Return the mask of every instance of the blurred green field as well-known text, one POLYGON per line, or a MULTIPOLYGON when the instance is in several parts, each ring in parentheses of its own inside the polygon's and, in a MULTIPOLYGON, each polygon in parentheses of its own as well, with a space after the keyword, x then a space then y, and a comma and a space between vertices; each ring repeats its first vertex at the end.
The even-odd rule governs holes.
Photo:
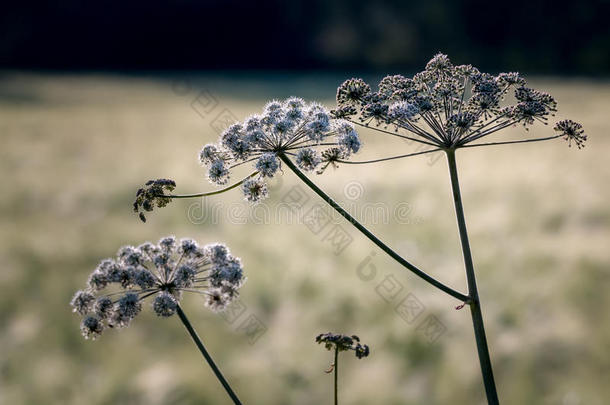
MULTIPOLYGON (((84 341, 78 332, 79 318, 70 312, 68 301, 100 259, 114 255, 119 245, 155 241, 167 234, 192 237, 202 242, 225 241, 243 261, 249 278, 241 294, 247 312, 232 324, 206 310, 198 297, 185 297, 185 310, 245 404, 320 404, 331 402, 330 353, 313 343, 317 333, 331 331, 357 334, 373 348, 371 356, 361 361, 346 355, 341 364, 341 397, 344 404, 483 404, 484 398, 469 312, 453 308, 459 303, 406 273, 346 223, 336 220, 354 240, 341 254, 334 254, 333 246, 292 217, 262 222, 235 191, 204 202, 179 201, 151 214, 145 225, 130 211, 134 192, 147 178, 175 178, 182 193, 211 189, 195 157, 202 145, 218 137, 212 128, 215 117, 227 108, 237 119, 260 110, 267 99, 297 95, 331 104, 341 77, 329 75, 215 75, 177 78, 144 75, 50 74, 3 73, 0 77, 0 179, 5 186, 0 203, 0 404, 174 404, 229 403, 222 389, 202 360, 177 318, 159 319, 147 310, 127 330, 106 332, 97 342, 84 341), (407 324, 394 309, 409 292, 426 307, 420 319, 407 324), (265 324, 266 332, 252 344, 238 325, 251 314, 265 324), (381 298, 377 288, 390 274, 405 287, 390 303, 381 298), (446 331, 432 343, 418 325, 427 316, 436 316, 446 331), (371 263, 377 271, 372 281, 363 281, 356 270, 371 263)), ((583 122, 591 140, 583 151, 568 147, 564 141, 465 150, 458 153, 464 202, 500 397, 505 404, 602 405, 610 399, 610 294, 610 168, 608 164, 610 83, 581 80, 539 79, 532 84, 551 93, 559 100, 560 116, 583 122)), ((316 178, 319 184, 341 202, 358 211, 383 201, 385 208, 408 207, 401 224, 365 217, 371 228, 412 262, 464 292, 466 285, 444 159, 432 163, 424 156, 370 166, 345 166, 316 178), (346 187, 356 187, 360 195, 356 200, 346 187)), ((415 146, 363 131, 365 146, 361 158, 414 151, 415 146)), ((307 208, 321 202, 288 171, 271 186, 270 214, 295 185, 308 193, 307 208)), ((546 136, 552 128, 537 125, 531 135, 546 136)), ((519 127, 501 137, 523 137, 525 132, 519 127)))

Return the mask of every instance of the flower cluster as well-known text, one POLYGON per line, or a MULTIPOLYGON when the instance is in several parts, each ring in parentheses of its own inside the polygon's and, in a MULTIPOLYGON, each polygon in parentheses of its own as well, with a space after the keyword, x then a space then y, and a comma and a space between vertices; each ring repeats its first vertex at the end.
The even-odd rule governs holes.
POLYGON ((152 309, 158 316, 167 317, 172 316, 176 311, 183 292, 190 292, 203 295, 206 299, 206 305, 214 311, 221 311, 238 295, 238 291, 245 281, 240 259, 232 256, 224 244, 211 244, 201 248, 194 240, 184 239, 178 241, 172 236, 161 239, 157 245, 147 242, 137 247, 127 246, 120 248, 115 259, 104 259, 90 275, 85 289, 77 292, 70 303, 74 311, 84 317, 80 327, 84 338, 96 339, 107 327, 126 327, 142 309, 142 300, 152 296, 152 309))
POLYGON ((370 351, 368 345, 361 344, 358 336, 354 335, 350 336, 330 333, 319 334, 315 339, 318 344, 324 344, 327 350, 334 350, 343 351, 354 350, 356 358, 360 359, 369 355, 370 351))
POLYGON ((176 184, 173 180, 165 179, 158 179, 156 180, 149 180, 144 187, 137 190, 136 195, 136 199, 133 205, 133 210, 138 214, 141 221, 146 222, 144 212, 149 212, 153 210, 155 206, 159 208, 164 207, 170 203, 172 199, 164 193, 174 191, 176 184))
POLYGON ((560 136, 564 137, 564 139, 568 141, 568 146, 572 147, 570 146, 573 141, 580 150, 583 146, 584 148, 584 143, 587 139, 581 124, 575 122, 571 120, 565 120, 558 122, 554 128, 554 130, 560 132, 560 136))
MULTIPOLYGON (((352 78, 344 82, 337 90, 337 109, 332 111, 334 117, 352 120, 357 117, 363 125, 392 126, 396 132, 401 129, 410 133, 416 141, 446 148, 457 148, 502 129, 520 123, 526 127, 537 121, 547 123, 549 115, 555 115, 557 102, 547 93, 526 87, 526 82, 517 72, 501 73, 496 76, 482 72, 470 65, 454 66, 446 55, 437 54, 427 64, 425 70, 409 78, 399 75, 387 76, 380 81, 377 91, 373 92, 370 86, 361 79, 352 78)), ((586 137, 580 133, 576 134, 573 130, 567 131, 558 123, 558 130, 563 131, 567 141, 577 140, 579 148, 586 137)))
POLYGON ((298 166, 305 171, 313 171, 317 168, 319 174, 330 165, 341 159, 347 159, 350 155, 359 151, 361 143, 353 125, 345 120, 333 119, 327 109, 316 103, 307 104, 301 98, 289 98, 283 101, 272 101, 267 103, 261 115, 252 115, 242 122, 235 123, 222 133, 218 144, 206 144, 199 154, 199 160, 208 170, 208 177, 211 182, 220 185, 226 184, 229 180, 231 169, 250 162, 253 164, 256 174, 243 181, 242 187, 246 200, 253 202, 260 201, 269 195, 265 179, 273 177, 280 169, 282 157, 292 157, 298 166))

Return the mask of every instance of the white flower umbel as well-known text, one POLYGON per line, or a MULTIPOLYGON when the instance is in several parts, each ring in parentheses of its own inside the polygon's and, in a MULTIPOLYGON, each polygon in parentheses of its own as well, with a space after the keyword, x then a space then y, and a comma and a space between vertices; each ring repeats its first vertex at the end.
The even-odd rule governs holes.
MULTIPOLYGON (((541 138, 497 142, 484 145, 475 141, 501 130, 519 124, 527 128, 537 122, 547 125, 549 116, 555 115, 557 103, 549 93, 526 87, 526 81, 516 72, 502 73, 495 75, 484 73, 470 65, 454 66, 446 55, 437 54, 428 63, 423 71, 411 77, 399 75, 387 76, 380 81, 376 92, 372 91, 371 86, 361 79, 353 78, 345 81, 337 90, 337 109, 331 111, 334 117, 372 128, 384 133, 404 138, 433 147, 426 151, 409 155, 464 147, 526 142, 564 137, 569 142, 575 142, 579 148, 583 146, 586 138, 579 124, 567 120, 559 122, 555 128, 562 134, 541 138)), ((385 159, 404 157, 408 154, 385 159)))
POLYGON ((86 289, 77 292, 71 302, 73 310, 84 317, 81 330, 85 338, 95 339, 108 327, 126 327, 142 310, 142 301, 151 296, 153 312, 162 317, 168 317, 175 314, 183 292, 200 294, 206 297, 206 302, 210 302, 209 298, 214 297, 214 305, 207 305, 214 311, 221 311, 238 295, 238 291, 244 281, 243 268, 239 259, 232 256, 225 245, 215 244, 201 247, 192 239, 183 239, 179 241, 170 236, 161 239, 158 244, 145 243, 137 247, 125 246, 120 249, 115 259, 104 259, 89 277, 86 289))
POLYGON ((337 158, 347 159, 350 155, 359 151, 361 143, 352 123, 339 119, 333 119, 326 108, 316 103, 305 103, 301 98, 290 98, 283 101, 270 101, 264 108, 262 114, 250 116, 246 120, 232 125, 222 133, 218 144, 209 144, 204 146, 199 155, 200 162, 208 168, 208 178, 215 184, 226 184, 231 170, 244 164, 251 163, 257 172, 248 180, 242 180, 242 189, 246 200, 253 202, 261 201, 268 195, 265 179, 274 177, 281 168, 281 158, 285 156, 292 157, 302 169, 312 171, 319 167, 318 174, 337 158))
MULTIPOLYGON (((225 245, 217 243, 201 247, 192 239, 184 239, 177 241, 175 237, 169 236, 161 239, 157 244, 146 242, 137 247, 125 246, 119 249, 116 258, 103 260, 90 275, 85 289, 76 292, 70 304, 75 312, 83 316, 80 328, 82 335, 87 339, 95 340, 109 327, 126 327, 142 311, 142 302, 150 296, 153 311, 160 317, 171 317, 176 313, 206 361, 235 405, 241 405, 241 402, 213 360, 179 304, 184 292, 200 294, 205 297, 205 305, 213 311, 221 311, 238 296, 238 291, 245 281, 241 259, 232 256, 225 245)), ((166 184, 167 180, 159 180, 160 183, 151 182, 147 185, 166 184)), ((151 190, 151 197, 157 198, 151 190)))

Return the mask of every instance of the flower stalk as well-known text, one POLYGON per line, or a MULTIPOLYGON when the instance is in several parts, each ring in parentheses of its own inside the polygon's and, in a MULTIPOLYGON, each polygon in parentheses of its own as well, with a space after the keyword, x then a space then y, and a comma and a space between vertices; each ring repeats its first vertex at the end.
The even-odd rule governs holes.
POLYGON ((338 360, 339 348, 335 346, 334 361, 333 365, 334 377, 334 405, 338 405, 338 360))
POLYGON ((454 202, 457 222, 459 231, 468 286, 469 304, 473 321, 474 331, 477 348, 487 398, 489 405, 497 405, 499 403, 485 331, 480 302, 478 292, 472 257, 465 220, 459 184, 457 167, 455 156, 455 150, 449 148, 446 152, 452 189, 452 194, 454 202))
POLYGON ((217 190, 198 193, 192 194, 183 194, 179 195, 169 194, 160 194, 154 195, 157 197, 162 197, 176 199, 184 199, 202 197, 206 197, 221 194, 225 192, 229 191, 240 186, 247 180, 257 175, 259 171, 255 171, 250 174, 244 178, 226 187, 217 190))
POLYGON ((345 335, 329 332, 318 335, 315 340, 317 344, 323 344, 328 351, 334 350, 334 361, 329 369, 325 373, 333 373, 334 381, 334 404, 338 405, 338 364, 339 352, 344 351, 354 351, 356 358, 361 359, 369 356, 370 352, 369 346, 365 344, 362 344, 359 337, 355 335, 345 335))
POLYGON ((220 382, 235 405, 241 405, 241 402, 219 369, 206 349, 204 345, 185 314, 178 304, 177 309, 178 315, 197 347, 220 382))
POLYGON ((444 284, 418 268, 406 260, 384 243, 353 217, 336 202, 316 185, 303 173, 297 167, 285 154, 279 154, 280 159, 309 187, 341 215, 351 223, 362 233, 369 239, 397 262, 410 271, 430 284, 463 302, 469 302, 469 297, 450 287, 444 284))

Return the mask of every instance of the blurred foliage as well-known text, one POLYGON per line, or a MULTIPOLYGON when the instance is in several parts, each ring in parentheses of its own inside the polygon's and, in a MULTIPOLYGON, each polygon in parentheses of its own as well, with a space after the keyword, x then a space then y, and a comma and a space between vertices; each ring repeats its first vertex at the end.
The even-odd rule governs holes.
MULTIPOLYGON (((259 110, 264 100, 302 94, 332 105, 335 88, 344 77, 287 75, 248 77, 203 76, 179 83, 170 78, 137 76, 5 74, 0 80, 0 178, 4 186, 0 204, 0 404, 163 404, 228 403, 224 392, 202 360, 177 318, 159 319, 147 310, 127 330, 106 333, 98 342, 84 341, 78 331, 79 317, 70 312, 68 301, 100 259, 114 255, 119 245, 157 239, 169 233, 196 238, 202 243, 225 240, 243 260, 249 278, 241 295, 248 312, 262 321, 268 329, 253 345, 239 328, 242 318, 231 324, 204 309, 198 297, 185 297, 185 309, 213 356, 245 402, 253 404, 299 404, 328 403, 332 393, 328 354, 313 343, 316 334, 329 331, 358 334, 373 350, 365 362, 345 357, 340 384, 345 404, 410 404, 483 403, 484 396, 468 310, 454 311, 457 303, 406 273, 341 220, 336 221, 355 239, 340 255, 303 225, 286 219, 259 225, 237 191, 202 202, 182 200, 152 213, 145 225, 130 211, 135 191, 148 178, 168 177, 177 180, 179 193, 211 189, 196 158, 199 148, 217 137, 210 124, 225 107, 239 119, 259 110), (447 329, 433 344, 418 329, 418 321, 408 324, 393 309, 409 291, 425 306, 424 316, 435 315, 447 329), (399 297, 387 304, 375 290, 388 274, 405 286, 399 297), (356 271, 368 256, 377 273, 372 281, 363 281, 356 271), (218 102, 208 113, 202 108, 206 93, 218 102)), ((610 225, 607 109, 610 91, 608 82, 538 80, 532 85, 551 92, 559 101, 561 115, 582 121, 591 139, 585 150, 570 149, 563 141, 461 151, 458 156, 465 207, 500 396, 507 403, 529 404, 602 405, 610 396, 607 376, 610 369, 610 320, 603 311, 610 305, 610 259, 608 252, 610 225)), ((406 202, 413 208, 403 224, 364 221, 407 258, 459 289, 466 287, 444 160, 429 165, 426 156, 372 166, 346 166, 316 178, 322 187, 349 207, 383 202, 390 208, 406 202), (352 180, 362 184, 363 193, 359 200, 348 200, 342 190, 352 180)), ((362 159, 415 147, 365 131, 362 159)), ((271 211, 298 181, 288 171, 271 185, 271 211)), ((539 126, 532 135, 548 135, 550 127, 539 126)), ((501 136, 522 137, 522 127, 501 136)), ((311 192, 307 208, 320 201, 311 192)))

